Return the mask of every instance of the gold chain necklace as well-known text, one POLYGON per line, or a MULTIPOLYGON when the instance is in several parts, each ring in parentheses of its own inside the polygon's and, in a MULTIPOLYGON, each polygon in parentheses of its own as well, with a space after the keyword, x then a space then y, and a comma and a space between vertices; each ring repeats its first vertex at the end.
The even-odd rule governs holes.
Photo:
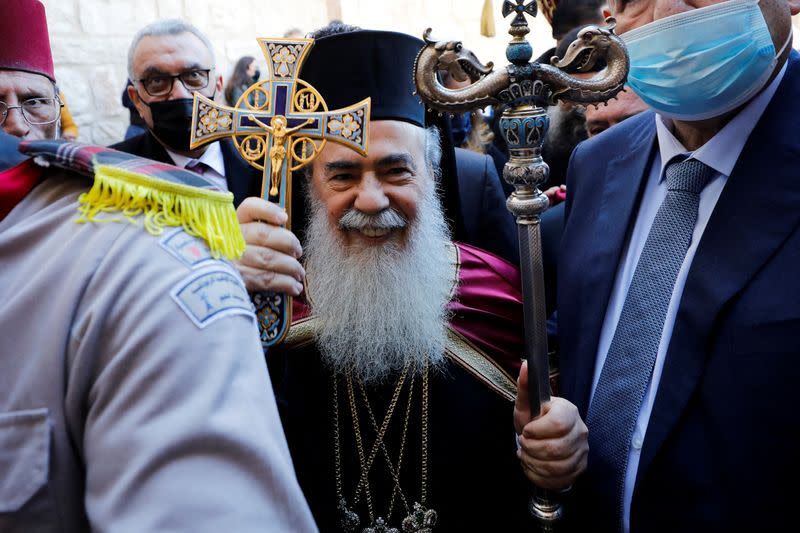
MULTIPOLYGON (((413 378, 409 384, 408 400, 397 467, 393 465, 384 441, 384 438, 410 367, 405 367, 396 386, 385 417, 379 429, 362 383, 358 383, 371 424, 376 433, 376 438, 369 455, 366 456, 363 446, 352 378, 346 378, 348 392, 361 473, 354 499, 354 506, 359 502, 362 491, 366 501, 371 525, 363 529, 361 533, 399 533, 398 529, 386 525, 391 517, 398 493, 408 514, 402 521, 403 531, 407 533, 431 533, 437 521, 437 514, 435 510, 425 508, 427 497, 427 476, 428 460, 427 456, 428 402, 428 370, 427 365, 422 376, 421 461, 421 503, 415 502, 411 510, 400 486, 399 478, 403 457, 413 394, 413 378), (374 518, 368 475, 375 458, 382 451, 394 483, 388 514, 385 521, 382 517, 374 518)), ((361 525, 361 519, 356 512, 349 508, 343 493, 338 404, 338 379, 334 375, 333 384, 334 450, 335 456, 336 487, 341 529, 347 533, 355 533, 361 525)))
MULTIPOLYGON (((411 511, 401 487, 399 478, 403 460, 405 448, 408 426, 412 404, 414 383, 412 378, 409 384, 408 398, 407 404, 396 470, 392 462, 389 453, 383 440, 380 441, 381 450, 386 461, 387 468, 393 478, 394 486, 390 502, 389 510, 386 517, 387 522, 391 521, 396 498, 399 494, 405 508, 407 514, 411 511)), ((375 417, 369 403, 365 388, 363 383, 359 383, 359 388, 370 419, 373 430, 378 434, 378 429, 375 417)))
POLYGON ((353 386, 352 377, 347 376, 347 388, 360 464, 361 473, 354 500, 354 505, 358 504, 361 491, 363 490, 367 504, 371 523, 375 522, 369 486, 368 474, 380 449, 405 381, 408 371, 407 366, 400 377, 381 427, 378 431, 368 460, 365 462, 364 455, 363 442, 361 434, 358 414, 353 386))

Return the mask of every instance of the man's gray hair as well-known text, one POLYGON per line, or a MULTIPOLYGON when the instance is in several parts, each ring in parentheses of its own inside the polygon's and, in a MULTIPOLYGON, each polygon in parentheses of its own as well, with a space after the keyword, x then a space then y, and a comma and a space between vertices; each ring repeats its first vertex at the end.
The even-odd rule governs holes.
POLYGON ((434 182, 439 183, 441 176, 441 161, 442 153, 441 138, 439 130, 436 126, 432 126, 425 129, 425 161, 430 175, 434 182))
POLYGON ((212 67, 216 67, 216 61, 213 46, 209 38, 193 25, 186 21, 178 19, 163 19, 149 24, 137 32, 133 39, 128 52, 128 76, 130 80, 134 81, 133 62, 135 52, 141 40, 146 37, 155 37, 188 33, 192 34, 202 41, 212 56, 212 67))

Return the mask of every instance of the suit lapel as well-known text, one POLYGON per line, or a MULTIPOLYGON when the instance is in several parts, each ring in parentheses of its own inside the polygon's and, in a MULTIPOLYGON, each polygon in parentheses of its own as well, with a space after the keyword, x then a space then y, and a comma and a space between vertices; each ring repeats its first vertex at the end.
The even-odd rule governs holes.
POLYGON ((234 205, 238 206, 246 197, 261 195, 261 173, 249 165, 239 154, 232 141, 228 139, 220 140, 220 146, 223 156, 225 171, 225 175, 229 190, 234 196, 234 205))
MULTIPOLYGON (((647 113, 631 136, 631 144, 620 156, 610 161, 607 166, 602 191, 596 193, 602 195, 595 220, 593 237, 583 264, 592 265, 586 272, 579 297, 583 300, 580 329, 583 359, 593 361, 595 358, 604 316, 615 280, 615 276, 630 229, 636 215, 636 207, 644 187, 655 145, 655 129, 654 114, 647 113)), ((576 386, 578 407, 585 416, 587 411, 593 373, 593 365, 577 365, 576 386)))
POLYGON ((175 165, 175 163, 164 147, 158 142, 152 134, 149 131, 142 136, 143 149, 142 153, 149 158, 166 164, 175 165))
POLYGON ((800 114, 800 57, 793 51, 785 77, 749 138, 717 203, 702 237, 687 278, 650 420, 639 466, 638 477, 642 476, 684 410, 701 377, 712 339, 714 325, 724 307, 750 280, 800 223, 800 180, 797 173, 800 162, 795 121, 800 114))

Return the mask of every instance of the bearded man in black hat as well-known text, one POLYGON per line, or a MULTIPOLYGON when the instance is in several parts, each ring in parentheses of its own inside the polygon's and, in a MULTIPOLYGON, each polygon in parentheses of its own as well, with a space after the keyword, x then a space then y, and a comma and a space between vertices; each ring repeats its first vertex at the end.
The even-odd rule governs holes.
MULTIPOLYGON (((294 302, 294 322, 283 345, 269 350, 268 363, 298 478, 321 531, 428 531, 513 531, 531 527, 526 505, 529 492, 519 469, 510 418, 522 346, 520 274, 514 265, 479 249, 452 241, 447 219, 453 204, 452 189, 452 148, 426 117, 424 107, 413 94, 411 68, 423 41, 404 34, 373 31, 355 31, 318 38, 298 76, 318 90, 332 110, 369 96, 372 100, 368 157, 329 142, 302 176, 296 176, 292 226, 303 242, 305 254, 305 294, 294 302)), ((570 482, 561 461, 545 462, 555 483, 570 482)), ((557 448, 572 437, 548 434, 549 444, 557 448)), ((270 251, 284 263, 294 261, 287 252, 270 251)), ((546 416, 557 421, 562 414, 557 403, 546 416)))

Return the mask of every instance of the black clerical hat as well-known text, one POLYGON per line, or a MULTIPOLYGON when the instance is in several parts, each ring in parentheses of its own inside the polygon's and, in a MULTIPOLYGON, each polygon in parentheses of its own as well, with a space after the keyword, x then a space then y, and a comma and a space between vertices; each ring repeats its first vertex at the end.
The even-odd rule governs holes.
POLYGON ((316 40, 300 72, 300 77, 319 91, 326 102, 329 110, 347 107, 367 97, 371 97, 371 120, 400 120, 420 126, 424 125, 424 107, 417 96, 413 94, 415 90, 412 73, 414 59, 424 45, 423 41, 410 35, 394 32, 361 30, 327 36, 316 40))
MULTIPOLYGON (((442 142, 441 181, 443 209, 452 229, 454 241, 462 239, 464 230, 460 207, 454 147, 449 122, 436 113, 426 112, 425 107, 415 92, 413 69, 416 57, 425 44, 421 39, 402 33, 359 29, 325 36, 316 40, 305 61, 298 77, 311 85, 320 93, 330 110, 349 107, 367 97, 371 98, 371 120, 401 120, 421 127, 436 126, 440 129, 442 142)), ((296 186, 293 201, 292 229, 303 240, 308 208, 300 194, 302 186, 296 186)))

